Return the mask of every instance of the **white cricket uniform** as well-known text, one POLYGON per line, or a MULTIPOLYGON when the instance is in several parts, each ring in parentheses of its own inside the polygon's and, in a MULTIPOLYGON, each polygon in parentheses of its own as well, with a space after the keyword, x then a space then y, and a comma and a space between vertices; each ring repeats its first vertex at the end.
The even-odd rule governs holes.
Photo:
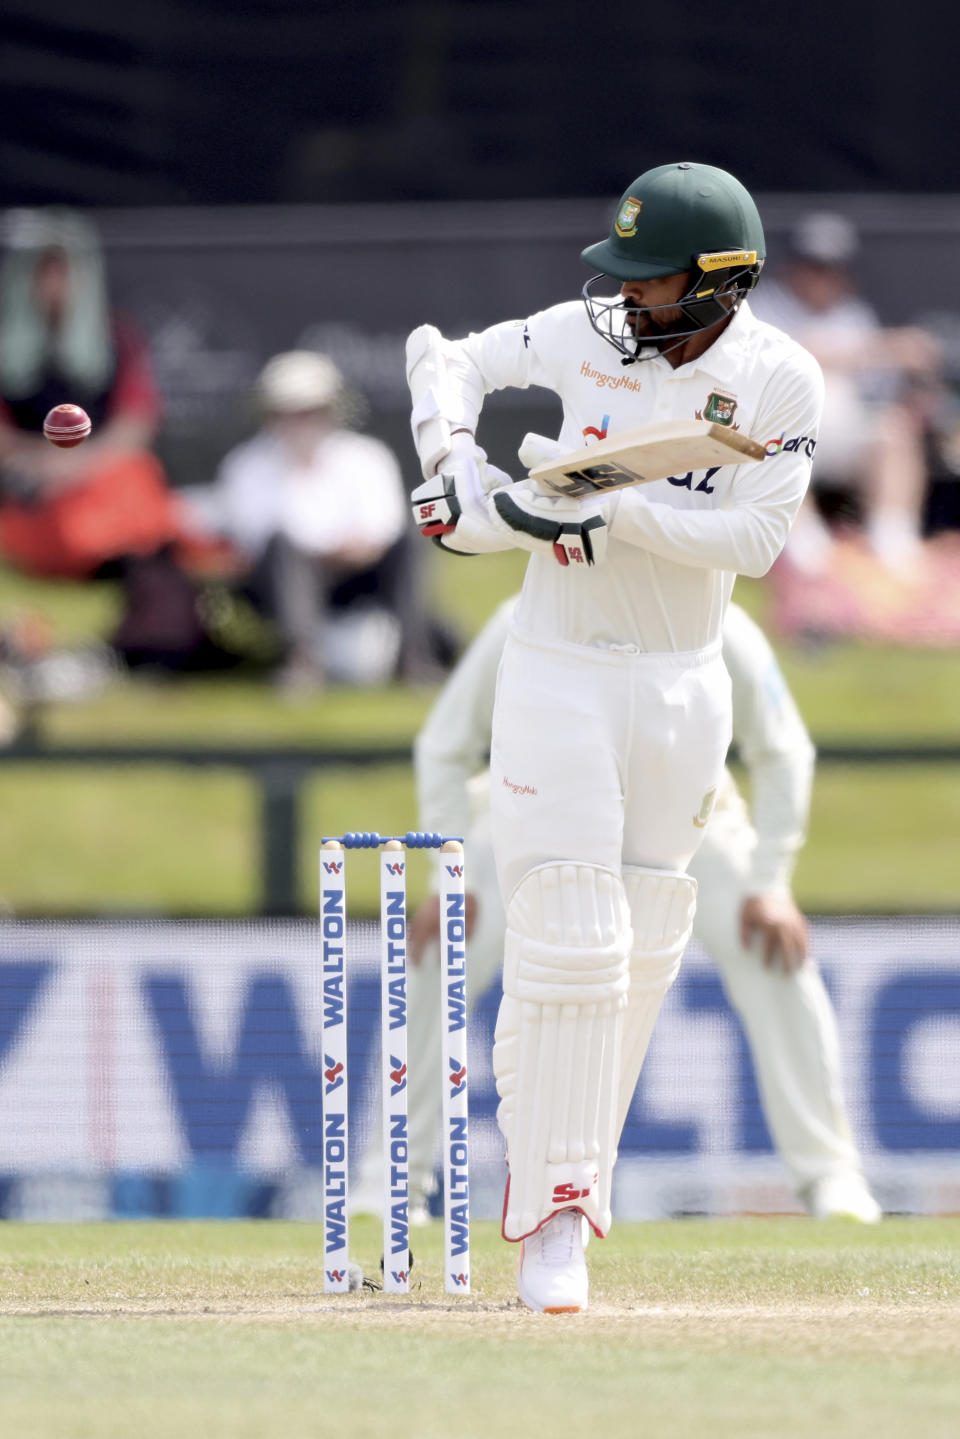
MULTIPOLYGON (((723 629, 723 657, 732 685, 734 742, 750 777, 752 820, 729 770, 725 770, 715 807, 690 870, 699 883, 694 935, 718 966, 727 995, 741 1018, 750 1047, 765 1113, 775 1143, 799 1194, 829 1175, 859 1173, 860 1160, 852 1140, 842 1095, 837 1032, 832 1006, 813 958, 790 974, 765 966, 756 948, 742 945, 739 912, 746 897, 789 892, 792 872, 806 829, 815 750, 765 635, 738 605, 729 605, 723 629)), ((516 602, 513 598, 498 609, 459 662, 436 701, 416 741, 415 762, 420 822, 424 828, 466 835, 467 885, 478 901, 476 925, 468 943, 468 1001, 473 1005, 497 978, 502 963, 505 917, 495 875, 489 824, 487 763, 498 667, 516 602)), ((408 973, 410 1045, 421 1058, 410 1077, 410 1181, 414 1196, 429 1196, 433 1185, 440 1121, 433 1076, 440 1062, 440 1014, 435 999, 439 948, 431 945, 421 965, 408 973)), ((364 1156, 354 1202, 362 1209, 380 1208, 382 1183, 381 1153, 377 1145, 364 1156)))
POLYGON ((621 862, 683 870, 701 837, 691 820, 720 774, 729 740, 729 695, 718 649, 723 616, 737 573, 763 575, 779 553, 808 484, 823 392, 817 362, 785 334, 754 319, 746 302, 703 356, 674 370, 660 355, 628 367, 590 326, 581 301, 543 311, 526 321, 501 324, 454 344, 458 360, 478 374, 485 390, 540 384, 558 393, 564 407, 559 443, 572 451, 599 431, 609 436, 649 421, 720 413, 769 449, 766 461, 688 474, 619 492, 611 501, 610 546, 602 564, 590 569, 561 568, 550 556, 532 555, 505 655, 493 744, 494 822, 502 887, 507 895, 530 868, 548 858, 581 859, 619 869, 621 862))
POLYGON ((605 498, 609 543, 602 564, 560 567, 552 555, 532 554, 499 670, 491 752, 491 826, 507 920, 503 989, 493 1054, 510 1173, 502 1233, 512 1241, 529 1236, 562 1207, 579 1208, 599 1235, 607 1233, 616 1142, 659 1008, 691 931, 695 886, 684 873, 700 842, 731 737, 731 685, 720 655, 722 622, 737 573, 764 575, 780 552, 808 485, 822 400, 822 379, 814 358, 783 333, 756 320, 745 303, 701 357, 675 369, 659 353, 626 367, 591 325, 582 302, 573 302, 445 344, 446 369, 463 396, 534 384, 552 389, 563 403, 560 445, 573 450, 592 434, 610 435, 655 420, 704 417, 736 425, 768 449, 764 461, 679 475, 605 498))

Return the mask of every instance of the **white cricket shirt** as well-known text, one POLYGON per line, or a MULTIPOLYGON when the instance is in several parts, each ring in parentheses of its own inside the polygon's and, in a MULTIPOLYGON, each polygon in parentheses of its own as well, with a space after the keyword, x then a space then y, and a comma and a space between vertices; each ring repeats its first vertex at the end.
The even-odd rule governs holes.
POLYGON ((767 458, 762 462, 689 473, 623 491, 607 499, 611 538, 605 561, 592 568, 561 567, 551 556, 531 556, 516 617, 520 628, 536 636, 592 646, 635 644, 643 653, 696 651, 718 637, 736 574, 763 575, 777 557, 808 485, 823 398, 822 376, 814 358, 782 332, 755 319, 746 302, 703 356, 674 370, 662 356, 623 366, 616 351, 592 329, 582 301, 572 301, 541 312, 524 321, 509 321, 449 344, 452 371, 459 369, 487 393, 508 387, 544 386, 559 395, 564 411, 559 440, 566 451, 651 421, 700 417, 730 424, 767 446, 767 458))

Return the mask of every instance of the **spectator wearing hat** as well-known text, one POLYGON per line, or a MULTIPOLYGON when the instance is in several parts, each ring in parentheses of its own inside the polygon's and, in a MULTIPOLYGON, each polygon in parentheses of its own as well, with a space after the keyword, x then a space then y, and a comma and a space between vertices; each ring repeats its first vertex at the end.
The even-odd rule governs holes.
POLYGON ((842 215, 827 212, 807 214, 789 236, 786 259, 777 275, 760 287, 751 302, 757 316, 783 329, 815 355, 825 375, 825 402, 810 495, 791 534, 786 555, 808 572, 828 567, 833 539, 822 517, 827 492, 848 495, 873 554, 894 571, 909 572, 919 561, 921 522, 928 481, 924 438, 933 410, 940 364, 939 347, 931 335, 919 327, 883 327, 873 307, 856 292, 855 267, 860 241, 855 227, 842 215))
POLYGON ((420 628, 415 553, 408 524, 406 494, 397 458, 383 442, 345 427, 349 403, 340 371, 328 357, 309 350, 274 355, 260 374, 254 394, 262 422, 256 434, 227 453, 203 506, 207 519, 239 552, 244 590, 275 627, 284 653, 277 684, 290 692, 319 688, 329 679, 355 683, 378 683, 408 669, 419 650, 420 628))

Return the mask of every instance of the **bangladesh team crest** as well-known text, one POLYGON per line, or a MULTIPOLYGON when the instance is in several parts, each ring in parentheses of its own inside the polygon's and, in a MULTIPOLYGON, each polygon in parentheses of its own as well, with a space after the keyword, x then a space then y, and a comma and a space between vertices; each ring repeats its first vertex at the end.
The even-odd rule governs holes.
POLYGON ((635 236, 637 228, 637 220, 642 207, 642 201, 628 196, 622 203, 616 218, 614 227, 617 235, 622 238, 627 238, 635 236))
POLYGON ((697 412, 697 418, 703 418, 709 421, 723 425, 732 426, 733 418, 738 404, 737 400, 713 391, 709 396, 702 412, 697 412))

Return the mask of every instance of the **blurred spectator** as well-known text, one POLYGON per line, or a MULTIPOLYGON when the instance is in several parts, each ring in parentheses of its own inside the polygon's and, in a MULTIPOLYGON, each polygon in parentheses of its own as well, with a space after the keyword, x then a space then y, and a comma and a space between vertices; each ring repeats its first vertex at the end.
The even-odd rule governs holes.
POLYGON ((828 495, 849 495, 871 551, 892 571, 910 572, 922 554, 920 539, 927 486, 926 437, 939 395, 940 352, 936 340, 920 327, 884 328, 870 305, 858 294, 852 267, 860 246, 856 230, 846 218, 833 213, 813 213, 804 218, 789 237, 787 258, 779 273, 759 286, 750 304, 758 316, 786 331, 815 355, 823 368, 826 385, 824 412, 813 472, 813 490, 789 539, 785 555, 801 570, 814 573, 828 568, 832 547, 831 533, 823 519, 828 495))
POLYGON ((214 528, 231 540, 239 555, 243 590, 277 629, 284 652, 277 684, 290 691, 317 689, 328 679, 357 684, 379 684, 397 673, 414 679, 426 660, 414 547, 400 467, 391 450, 378 439, 346 429, 348 401, 340 372, 328 357, 306 350, 278 354, 267 363, 256 384, 256 398, 262 423, 254 436, 228 452, 208 493, 190 492, 214 528))
POLYGON ((0 275, 0 557, 26 574, 79 580, 119 576, 124 590, 124 613, 112 645, 133 666, 144 663, 170 668, 208 667, 218 653, 203 631, 194 587, 177 565, 176 544, 185 538, 180 506, 151 447, 160 419, 160 402, 145 343, 129 320, 111 309, 99 241, 93 226, 81 215, 64 210, 22 211, 8 215, 7 247, 0 275), (56 449, 41 436, 47 410, 64 401, 82 406, 93 420, 93 438, 72 449, 56 449))

